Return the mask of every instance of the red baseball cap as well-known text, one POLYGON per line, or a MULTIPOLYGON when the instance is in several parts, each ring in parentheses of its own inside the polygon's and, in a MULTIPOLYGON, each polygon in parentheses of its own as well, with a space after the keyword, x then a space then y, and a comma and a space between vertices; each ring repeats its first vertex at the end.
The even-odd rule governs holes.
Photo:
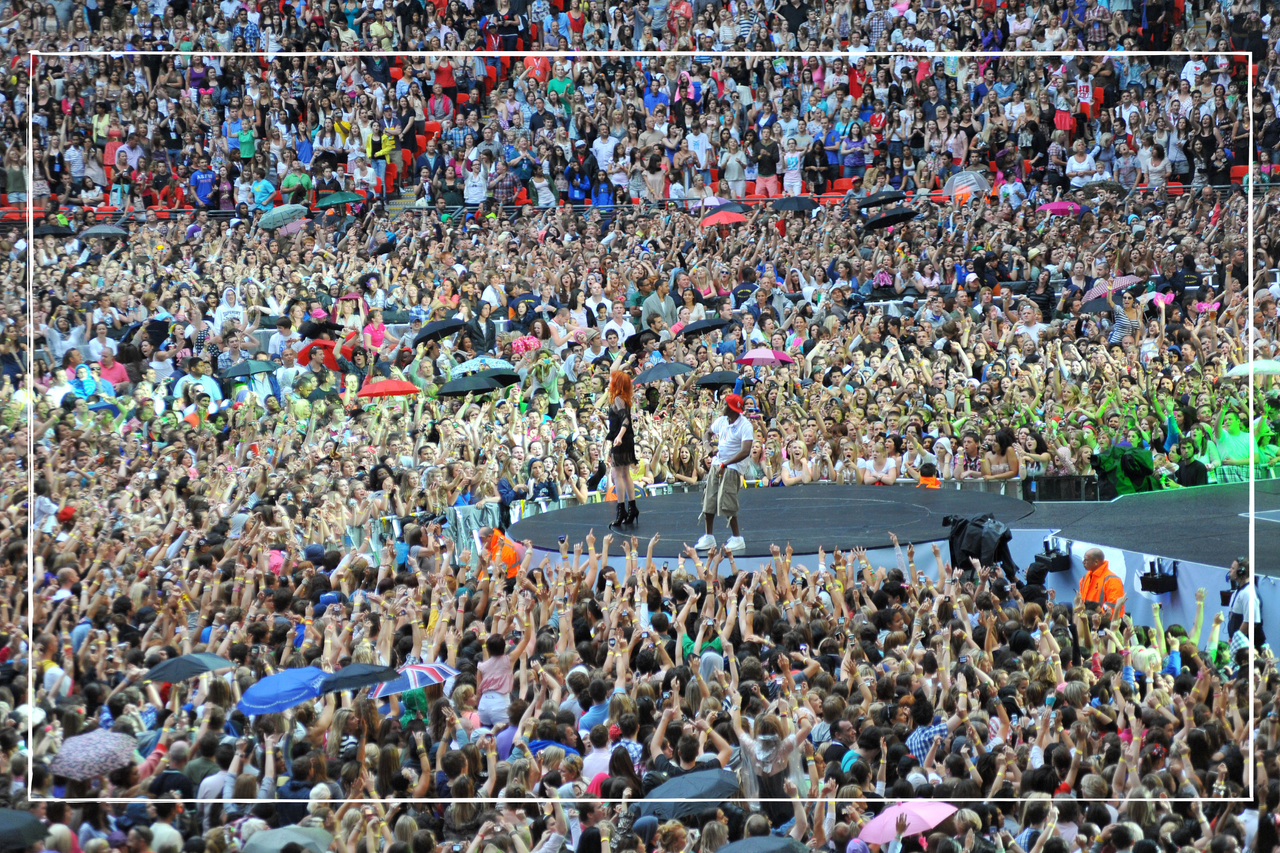
POLYGON ((744 402, 742 396, 737 394, 730 394, 725 397, 725 404, 733 411, 740 414, 744 411, 744 402))

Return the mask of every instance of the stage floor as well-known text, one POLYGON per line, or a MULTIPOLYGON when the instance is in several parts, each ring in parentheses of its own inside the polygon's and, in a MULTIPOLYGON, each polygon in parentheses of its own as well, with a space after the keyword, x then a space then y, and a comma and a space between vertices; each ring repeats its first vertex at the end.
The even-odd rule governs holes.
MULTIPOLYGON (((737 557, 768 557, 771 545, 785 546, 789 542, 796 554, 815 554, 819 548, 848 550, 856 546, 870 549, 891 547, 889 532, 896 534, 903 545, 947 539, 949 528, 942 523, 947 515, 989 513, 1010 526, 1035 512, 1033 505, 1014 498, 980 492, 892 487, 814 485, 790 488, 755 488, 741 489, 739 521, 746 548, 737 557)), ((691 492, 639 499, 640 518, 636 526, 625 529, 625 535, 638 537, 642 554, 654 532, 662 534, 653 556, 668 559, 678 557, 685 544, 692 545, 704 532, 701 516, 702 492, 691 492)), ((514 524, 507 534, 516 541, 530 540, 535 548, 554 551, 562 534, 571 542, 579 542, 593 529, 598 541, 607 533, 617 511, 615 502, 578 506, 533 516, 514 524)), ((721 545, 730 535, 726 519, 716 518, 714 534, 721 545)))
MULTIPOLYGON (((1249 487, 1248 483, 1216 485, 1125 496, 1110 502, 1037 502, 1034 513, 1010 525, 1016 528, 1057 529, 1063 538, 1225 568, 1237 557, 1247 554, 1249 539, 1249 487)), ((1280 509, 1280 480, 1258 481, 1255 491, 1256 533, 1255 572, 1280 576, 1280 523, 1271 520, 1280 509)))
MULTIPOLYGON (((904 544, 945 540, 949 531, 941 521, 946 515, 989 513, 1017 530, 1055 530, 1061 538, 1226 568, 1236 556, 1247 554, 1249 538, 1249 484, 1228 484, 1126 496, 1110 502, 1030 502, 979 492, 898 487, 880 488, 816 485, 784 489, 742 489, 740 522, 746 545, 741 557, 768 557, 770 545, 790 542, 796 554, 814 554, 819 549, 888 548, 890 531, 904 544)), ((626 532, 640 539, 642 552, 655 531, 662 533, 654 557, 676 558, 685 543, 692 545, 702 533, 701 491, 641 499, 639 524, 626 532)), ((539 549, 557 551, 559 535, 577 543, 592 529, 599 541, 608 532, 616 511, 614 503, 596 503, 535 515, 514 525, 508 533, 518 541, 529 540, 539 549)), ((1280 577, 1280 481, 1272 480, 1258 483, 1254 499, 1256 516, 1256 572, 1280 577)), ((725 519, 717 518, 714 530, 718 542, 723 543, 730 533, 725 519)))

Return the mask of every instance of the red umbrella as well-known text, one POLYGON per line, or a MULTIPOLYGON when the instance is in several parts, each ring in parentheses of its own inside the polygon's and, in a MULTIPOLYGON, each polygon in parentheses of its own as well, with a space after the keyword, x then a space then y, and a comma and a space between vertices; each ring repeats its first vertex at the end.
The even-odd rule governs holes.
POLYGON ((300 363, 304 365, 309 364, 310 355, 312 348, 319 347, 325 351, 324 358, 324 363, 326 367, 335 371, 340 369, 334 354, 335 342, 326 340, 315 340, 310 342, 299 351, 298 356, 300 363))
POLYGON ((721 211, 717 211, 706 216, 700 221, 701 227, 714 227, 731 224, 744 222, 748 220, 743 214, 730 211, 721 211))
POLYGON ((419 388, 410 382, 396 379, 387 379, 366 384, 358 393, 356 397, 367 398, 403 396, 415 395, 421 392, 419 388))
POLYGON ((344 359, 353 360, 353 351, 355 346, 360 344, 359 333, 351 330, 342 340, 341 346, 338 350, 344 359))

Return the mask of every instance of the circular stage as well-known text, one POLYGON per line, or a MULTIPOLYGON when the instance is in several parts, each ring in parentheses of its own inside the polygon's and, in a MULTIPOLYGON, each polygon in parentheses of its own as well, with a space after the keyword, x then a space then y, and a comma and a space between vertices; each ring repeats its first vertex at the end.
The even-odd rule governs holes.
MULTIPOLYGON (((930 542, 948 538, 949 528, 942 522, 946 516, 989 513, 1008 525, 1035 512, 1031 504, 1018 499, 985 492, 901 487, 864 487, 815 484, 788 488, 743 488, 739 493, 739 521, 746 548, 737 557, 768 557, 773 543, 784 548, 789 541, 796 554, 814 554, 821 548, 847 550, 856 546, 871 549, 892 547, 889 532, 896 533, 901 544, 930 542)), ((654 533, 662 534, 653 556, 670 559, 679 555, 685 543, 691 545, 704 533, 701 511, 703 495, 700 491, 639 499, 639 523, 622 531, 639 539, 641 554, 654 533)), ((536 549, 558 551, 560 535, 572 543, 582 541, 591 529, 600 541, 616 516, 616 503, 602 501, 531 516, 512 526, 507 534, 516 541, 530 540, 536 549)), ((730 535, 727 520, 718 517, 713 528, 717 541, 722 544, 730 535)))

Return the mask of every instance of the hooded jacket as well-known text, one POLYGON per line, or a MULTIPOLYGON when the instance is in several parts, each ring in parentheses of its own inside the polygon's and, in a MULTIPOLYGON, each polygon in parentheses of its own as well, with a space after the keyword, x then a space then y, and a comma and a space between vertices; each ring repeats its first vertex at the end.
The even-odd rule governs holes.
POLYGON ((244 325, 245 313, 243 307, 238 304, 236 290, 231 287, 226 287, 223 292, 221 301, 214 314, 213 333, 221 335, 225 321, 230 320, 239 325, 244 325))

